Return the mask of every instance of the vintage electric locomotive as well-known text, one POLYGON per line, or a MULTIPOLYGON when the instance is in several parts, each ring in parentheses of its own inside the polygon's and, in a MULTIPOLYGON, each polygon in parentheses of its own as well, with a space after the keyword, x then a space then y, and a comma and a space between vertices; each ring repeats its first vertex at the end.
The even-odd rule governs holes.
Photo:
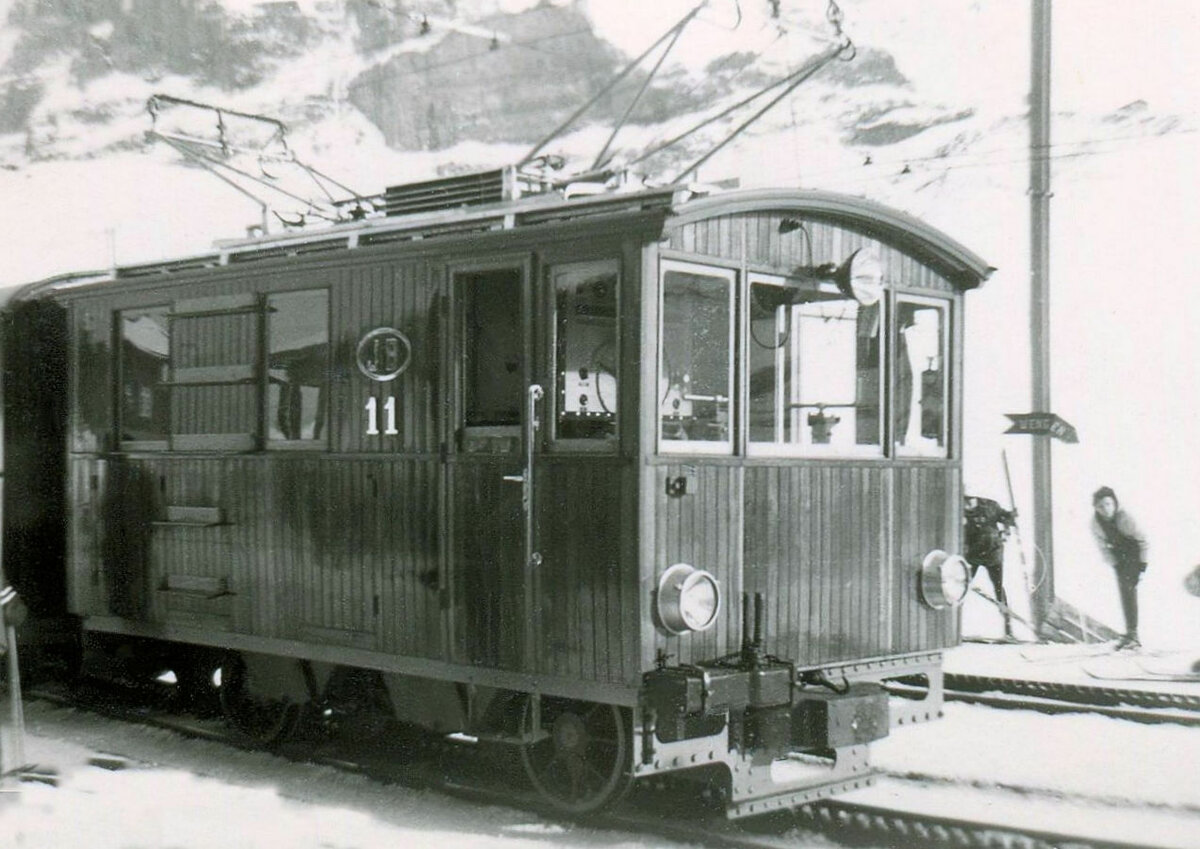
POLYGON ((868 744, 896 726, 939 716, 942 650, 958 641, 955 607, 967 590, 960 547, 963 296, 991 271, 974 253, 916 219, 857 198, 791 189, 703 195, 672 188, 599 193, 519 192, 511 169, 391 188, 385 214, 315 230, 227 241, 203 255, 45 281, 21 290, 6 304, 5 572, 44 620, 75 621, 89 650, 156 658, 185 686, 204 687, 218 668, 222 703, 235 721, 265 739, 279 739, 305 710, 326 711, 364 680, 398 720, 511 745, 538 793, 563 811, 584 812, 613 801, 635 778, 703 769, 723 788, 730 817, 801 803, 869 782, 868 744), (924 700, 889 699, 886 681, 923 677, 924 700))

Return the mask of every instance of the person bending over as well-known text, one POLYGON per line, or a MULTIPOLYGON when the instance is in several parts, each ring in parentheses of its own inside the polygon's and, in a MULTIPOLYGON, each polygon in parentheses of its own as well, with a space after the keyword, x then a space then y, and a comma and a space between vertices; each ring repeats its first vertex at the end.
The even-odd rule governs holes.
POLYGON ((1012 624, 1003 582, 1005 540, 1015 525, 1016 512, 1004 509, 995 500, 973 496, 966 496, 964 513, 965 531, 965 556, 971 567, 971 577, 975 577, 980 567, 986 570, 993 586, 996 600, 1001 604, 1004 617, 1006 637, 1012 637, 1012 624))
POLYGON ((1118 648, 1139 648, 1137 587, 1142 574, 1147 569, 1147 540, 1129 513, 1121 508, 1113 488, 1102 486, 1093 493, 1094 514, 1091 522, 1093 535, 1106 561, 1115 571, 1125 625, 1125 634, 1117 643, 1118 648))

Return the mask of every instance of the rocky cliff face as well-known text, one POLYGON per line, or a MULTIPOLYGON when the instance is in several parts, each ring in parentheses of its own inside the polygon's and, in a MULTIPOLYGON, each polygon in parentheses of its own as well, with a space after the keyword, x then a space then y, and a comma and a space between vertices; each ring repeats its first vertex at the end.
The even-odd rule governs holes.
MULTIPOLYGON (((99 89, 105 77, 124 75, 191 97, 191 89, 203 89, 214 102, 238 98, 286 66, 325 61, 320 49, 340 39, 353 56, 347 68, 313 68, 307 79, 317 87, 306 95, 315 100, 345 97, 380 130, 390 147, 412 150, 440 149, 465 140, 530 142, 598 93, 625 59, 594 34, 579 8, 541 5, 518 14, 498 14, 476 23, 480 31, 493 30, 496 38, 445 31, 428 50, 404 50, 422 35, 418 16, 399 2, 387 6, 375 0, 330 0, 301 7, 297 2, 263 2, 239 10, 206 0, 14 0, 4 25, 12 41, 6 57, 0 52, 0 133, 24 133, 35 141, 51 141, 36 125, 74 119, 96 125, 127 111, 99 89), (56 115, 52 90, 56 85, 90 90, 66 115, 56 115), (339 73, 342 91, 329 91, 339 73)), ((695 108, 699 97, 673 98, 669 82, 649 91, 634 118, 695 108)), ((593 110, 592 117, 611 118, 639 78, 636 74, 593 110)), ((319 119, 326 110, 316 108, 288 113, 289 123, 319 119)), ((25 151, 37 158, 56 158, 46 149, 25 151)), ((259 110, 278 115, 271 103, 261 103, 259 110)))
POLYGON ((439 149, 467 139, 520 142, 532 140, 593 97, 617 69, 620 59, 616 52, 593 35, 585 17, 576 9, 541 6, 519 15, 501 16, 486 22, 507 39, 504 46, 481 37, 451 32, 432 52, 401 53, 361 74, 349 86, 350 101, 381 130, 390 146, 406 149, 439 149), (519 81, 523 84, 497 85, 497 80, 519 81))
POLYGON ((20 31, 4 70, 18 77, 29 75, 56 58, 68 62, 72 82, 82 85, 112 72, 120 72, 146 76, 183 75, 201 84, 230 90, 257 83, 277 59, 301 54, 318 34, 316 22, 302 13, 294 2, 263 3, 253 16, 232 14, 213 0, 19 0, 12 7, 5 25, 20 31))
MULTIPOLYGON (((284 118, 294 130, 324 121, 348 103, 379 130, 388 147, 398 150, 440 150, 465 141, 531 143, 599 94, 628 59, 596 34, 579 3, 545 2, 514 14, 473 15, 491 4, 486 0, 452 3, 451 14, 474 21, 470 34, 436 23, 429 34, 423 7, 444 11, 447 4, 398 0, 221 0, 7 0, 7 14, 0 32, 0 161, 88 157, 145 144, 135 121, 150 91, 158 91, 284 118)), ((649 126, 702 109, 735 91, 752 91, 783 71, 758 68, 753 53, 729 51, 698 75, 663 69, 628 119, 649 126)), ((906 82, 886 53, 864 49, 853 64, 832 66, 824 76, 833 87, 873 86, 894 89, 906 82)), ((585 119, 604 126, 613 126, 646 78, 641 67, 593 104, 585 119)), ((867 144, 921 130, 881 126, 878 110, 864 117, 870 126, 859 139, 867 144)))

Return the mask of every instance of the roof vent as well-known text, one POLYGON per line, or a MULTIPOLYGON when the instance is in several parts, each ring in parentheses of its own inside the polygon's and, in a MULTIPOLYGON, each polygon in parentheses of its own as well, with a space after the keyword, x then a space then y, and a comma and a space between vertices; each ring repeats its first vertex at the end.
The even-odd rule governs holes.
POLYGON ((500 169, 454 176, 439 179, 388 187, 385 191, 385 208, 387 216, 395 216, 497 203, 514 200, 521 195, 515 171, 511 166, 500 169))

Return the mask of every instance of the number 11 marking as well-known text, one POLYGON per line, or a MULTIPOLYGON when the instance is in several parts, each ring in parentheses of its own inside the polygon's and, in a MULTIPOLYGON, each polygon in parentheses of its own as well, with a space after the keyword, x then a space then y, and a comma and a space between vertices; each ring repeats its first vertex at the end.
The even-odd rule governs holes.
MULTIPOLYGON (((385 424, 384 435, 398 435, 396 424, 396 400, 394 396, 387 396, 383 405, 383 410, 385 418, 385 424)), ((378 400, 374 397, 369 397, 365 406, 367 417, 367 435, 380 435, 378 424, 378 400)))

